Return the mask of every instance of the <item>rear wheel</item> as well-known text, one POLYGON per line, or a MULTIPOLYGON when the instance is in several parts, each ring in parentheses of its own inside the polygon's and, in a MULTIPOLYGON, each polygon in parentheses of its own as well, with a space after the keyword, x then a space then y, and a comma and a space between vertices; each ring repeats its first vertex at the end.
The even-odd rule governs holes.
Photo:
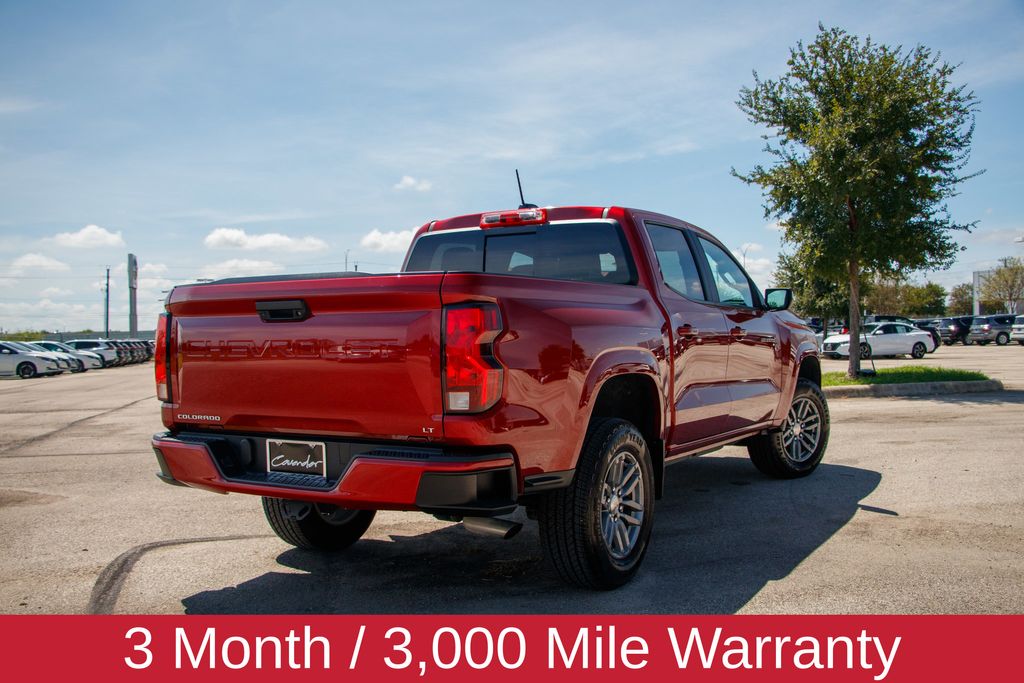
POLYGON ((753 463, 763 474, 778 478, 796 478, 809 475, 821 462, 828 442, 830 430, 830 418, 826 400, 819 386, 806 379, 800 379, 797 386, 786 421, 781 429, 754 437, 748 443, 748 452, 753 463))
POLYGON ((263 497, 262 501, 265 514, 272 529, 284 541, 299 548, 315 550, 334 551, 346 548, 358 541, 368 528, 376 514, 373 510, 353 510, 331 505, 315 504, 277 498, 263 497))
POLYGON ((911 355, 914 359, 919 359, 923 358, 927 354, 927 350, 925 346, 922 342, 916 342, 912 348, 911 355))
POLYGON ((1004 346, 1008 343, 1009 339, 1009 335, 1004 332, 1002 332, 997 335, 995 342, 1000 346, 1004 346))
POLYGON ((24 362, 19 364, 16 371, 18 376, 23 379, 27 379, 35 377, 37 373, 36 367, 30 362, 24 362))
POLYGON ((645 440, 634 425, 621 419, 600 419, 589 429, 572 484, 568 487, 547 494, 537 507, 542 546, 558 573, 565 581, 589 588, 608 590, 618 587, 629 581, 639 568, 645 555, 653 523, 654 487, 652 462, 645 440))

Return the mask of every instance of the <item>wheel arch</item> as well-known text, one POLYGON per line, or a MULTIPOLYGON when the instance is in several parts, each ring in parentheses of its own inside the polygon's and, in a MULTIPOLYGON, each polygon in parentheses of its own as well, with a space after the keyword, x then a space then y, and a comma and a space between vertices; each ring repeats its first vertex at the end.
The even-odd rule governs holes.
POLYGON ((578 425, 575 458, 579 457, 588 429, 595 420, 603 418, 619 418, 629 421, 637 427, 647 443, 654 468, 656 497, 661 498, 664 482, 664 432, 666 424, 664 385, 657 361, 651 353, 638 351, 625 355, 616 353, 614 359, 609 356, 598 370, 598 359, 585 386, 580 405, 580 414, 587 418, 578 425))

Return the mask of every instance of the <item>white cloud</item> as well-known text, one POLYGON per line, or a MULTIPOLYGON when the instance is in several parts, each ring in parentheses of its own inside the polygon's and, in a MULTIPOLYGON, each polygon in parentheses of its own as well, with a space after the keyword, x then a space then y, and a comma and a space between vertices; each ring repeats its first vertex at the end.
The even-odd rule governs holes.
POLYGON ((745 264, 745 269, 757 285, 762 288, 772 283, 775 266, 775 260, 768 258, 752 258, 748 257, 745 264))
POLYGON ((44 298, 49 298, 67 296, 73 294, 73 290, 57 287, 47 287, 40 292, 40 296, 44 298))
POLYGON ((361 239, 360 244, 363 248, 373 251, 392 253, 404 253, 408 248, 417 230, 414 228, 409 230, 384 232, 377 229, 373 229, 361 239))
POLYGON ((75 232, 60 233, 49 239, 59 246, 75 248, 121 247, 126 246, 120 231, 113 233, 100 226, 90 224, 75 232))
POLYGON ((201 277, 205 278, 218 279, 233 277, 240 277, 271 274, 281 272, 283 267, 271 261, 244 259, 230 259, 219 263, 209 264, 203 268, 201 277))
POLYGON ((203 239, 206 247, 216 249, 242 249, 247 250, 270 249, 281 250, 291 252, 304 252, 325 250, 329 247, 326 242, 318 238, 310 236, 295 238, 279 233, 248 234, 244 229, 236 228, 218 227, 211 232, 203 239))
POLYGON ((156 263, 144 263, 139 266, 139 274, 141 278, 144 275, 153 275, 165 273, 169 268, 164 264, 156 263))
POLYGON ((20 275, 25 274, 31 271, 44 271, 53 272, 66 271, 71 268, 65 263, 51 257, 36 253, 29 253, 19 257, 12 263, 10 273, 12 275, 20 275))
POLYGON ((764 250, 764 246, 758 243, 748 242, 744 242, 739 248, 739 252, 742 256, 745 252, 746 254, 760 252, 764 250))
POLYGON ((420 192, 429 191, 432 187, 432 182, 424 179, 417 179, 414 177, 408 175, 404 175, 399 182, 392 187, 397 190, 402 190, 411 189, 420 192))
POLYGON ((0 115, 27 112, 39 108, 42 104, 35 100, 28 98, 10 97, 12 98, 0 98, 0 115))

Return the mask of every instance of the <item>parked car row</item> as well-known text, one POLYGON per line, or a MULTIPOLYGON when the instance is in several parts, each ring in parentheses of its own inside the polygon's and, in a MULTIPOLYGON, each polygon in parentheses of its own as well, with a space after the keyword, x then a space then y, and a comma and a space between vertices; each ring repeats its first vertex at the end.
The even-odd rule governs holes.
POLYGON ((939 330, 944 344, 951 345, 959 342, 968 346, 976 343, 983 346, 993 342, 1000 346, 1006 345, 1012 340, 1024 345, 1024 316, 1016 316, 1012 314, 997 314, 984 316, 965 316, 942 318, 931 321, 939 330), (1015 333, 1018 325, 1023 326, 1015 333))
POLYGON ((0 340, 0 377, 19 377, 25 379, 40 376, 51 376, 65 372, 78 373, 90 370, 144 362, 154 358, 154 342, 144 340, 73 340, 66 342, 49 341, 27 342, 0 340))

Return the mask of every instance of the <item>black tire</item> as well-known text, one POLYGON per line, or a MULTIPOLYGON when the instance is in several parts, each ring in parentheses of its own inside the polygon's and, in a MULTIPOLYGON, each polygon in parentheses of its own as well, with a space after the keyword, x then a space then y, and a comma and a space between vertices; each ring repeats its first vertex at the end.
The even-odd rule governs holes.
POLYGON ((861 354, 861 359, 865 360, 871 358, 872 354, 872 350, 869 344, 865 343, 860 344, 861 354))
POLYGON ((590 426, 571 486, 547 494, 539 503, 537 510, 542 547, 561 578, 567 582, 591 589, 610 590, 626 584, 639 569, 646 552, 654 520, 654 481, 652 460, 645 439, 634 425, 624 420, 603 418, 590 426), (623 495, 607 486, 608 478, 631 481, 635 473, 637 479, 623 495), (620 544, 620 529, 626 541, 620 544), (606 542, 606 530, 613 539, 606 542), (616 552, 609 544, 620 545, 616 552), (634 495, 626 504, 626 495, 634 495), (620 522, 620 515, 629 520, 620 522), (638 502, 643 510, 635 508, 638 502), (627 508, 631 514, 622 513, 627 508))
POLYGON ((748 452, 755 467, 768 476, 785 479, 804 477, 812 473, 820 463, 827 447, 830 430, 830 418, 827 402, 819 386, 806 379, 799 379, 787 419, 782 429, 753 437, 748 443, 748 452), (810 430, 810 419, 816 415, 820 427, 812 449, 803 441, 799 442, 808 452, 803 458, 794 456, 789 441, 793 432, 788 429, 794 418, 794 411, 803 409, 806 405, 808 411, 800 420, 800 429, 793 438, 800 439, 800 434, 810 430))
POLYGON ((1003 332, 998 333, 995 341, 998 346, 1005 346, 1009 341, 1009 334, 1003 332))
POLYGON ((964 346, 970 346, 974 344, 973 340, 968 339, 964 337, 963 342, 964 346))
POLYGON ((361 538, 374 519, 375 510, 351 510, 333 506, 305 503, 263 496, 262 501, 265 515, 272 529, 284 541, 298 548, 325 551, 337 551, 349 547, 361 538))
POLYGON ((16 373, 22 379, 29 379, 35 377, 37 374, 37 370, 34 364, 30 362, 23 362, 17 366, 16 373))
POLYGON ((921 359, 926 355, 927 351, 926 346, 921 342, 917 342, 912 346, 911 356, 915 359, 921 359))
POLYGON ((987 341, 978 341, 977 343, 980 345, 985 346, 989 344, 991 342, 986 340, 987 341))
POLYGON ((1024 340, 1018 340, 1018 344, 1022 346, 1024 346, 1024 340))

